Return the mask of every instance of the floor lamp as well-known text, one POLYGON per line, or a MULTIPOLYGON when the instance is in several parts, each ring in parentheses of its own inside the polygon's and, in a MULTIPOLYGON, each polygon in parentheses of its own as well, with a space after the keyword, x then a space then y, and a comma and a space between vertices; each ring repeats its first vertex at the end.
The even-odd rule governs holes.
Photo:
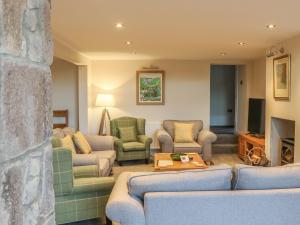
POLYGON ((107 117, 110 122, 110 117, 109 112, 107 108, 108 107, 110 107, 114 105, 114 100, 112 95, 106 94, 98 94, 96 100, 96 107, 104 107, 104 108, 102 112, 101 120, 100 124, 99 133, 100 136, 104 136, 107 135, 107 126, 106 119, 107 117), (104 130, 104 126, 105 128, 105 133, 104 130))

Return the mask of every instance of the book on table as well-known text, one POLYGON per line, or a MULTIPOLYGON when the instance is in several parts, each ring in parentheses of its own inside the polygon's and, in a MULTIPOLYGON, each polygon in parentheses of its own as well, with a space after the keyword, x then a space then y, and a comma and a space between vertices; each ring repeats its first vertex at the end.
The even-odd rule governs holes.
POLYGON ((173 166, 173 161, 171 160, 158 160, 157 164, 160 168, 161 167, 173 166))

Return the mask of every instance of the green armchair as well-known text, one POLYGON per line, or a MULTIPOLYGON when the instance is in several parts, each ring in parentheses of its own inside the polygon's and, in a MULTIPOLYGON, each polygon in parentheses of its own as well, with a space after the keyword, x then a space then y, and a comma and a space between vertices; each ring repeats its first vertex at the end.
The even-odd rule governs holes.
MULTIPOLYGON (((114 177, 97 177, 97 168, 94 166, 81 166, 72 168, 72 154, 69 149, 61 148, 53 148, 53 160, 54 180, 55 204, 56 224, 61 224, 79 221, 96 218, 100 218, 103 222, 105 219, 105 207, 114 184, 114 177)), ((111 224, 109 220, 106 224, 111 224)))
POLYGON ((150 152, 150 146, 152 142, 152 138, 147 137, 145 134, 145 119, 140 118, 124 117, 115 119, 111 120, 110 123, 111 134, 114 138, 114 147, 116 151, 117 155, 117 160, 120 166, 123 161, 136 160, 140 160, 144 159, 149 164, 150 152), (136 127, 136 141, 129 142, 125 142, 121 140, 120 132, 120 128, 125 128, 128 127, 136 127))

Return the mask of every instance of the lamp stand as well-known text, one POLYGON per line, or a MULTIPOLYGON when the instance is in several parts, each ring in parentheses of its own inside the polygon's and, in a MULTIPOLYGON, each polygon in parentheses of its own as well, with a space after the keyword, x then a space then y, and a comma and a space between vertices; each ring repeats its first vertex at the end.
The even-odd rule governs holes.
POLYGON ((105 107, 102 112, 101 120, 100 124, 99 133, 100 136, 105 136, 108 134, 106 133, 104 133, 104 125, 106 129, 105 128, 106 132, 107 132, 106 116, 107 114, 107 116, 110 122, 110 120, 111 120, 109 112, 107 108, 105 107))

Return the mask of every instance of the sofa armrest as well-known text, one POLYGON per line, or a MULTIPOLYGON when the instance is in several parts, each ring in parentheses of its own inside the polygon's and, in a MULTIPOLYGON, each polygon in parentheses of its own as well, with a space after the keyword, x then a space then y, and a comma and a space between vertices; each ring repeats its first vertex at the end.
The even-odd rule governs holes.
POLYGON ((99 151, 108 150, 112 150, 113 148, 113 137, 111 136, 107 136, 91 135, 87 135, 85 136, 93 151, 99 151))
POLYGON ((117 137, 114 136, 113 138, 114 144, 114 146, 118 148, 122 148, 123 143, 122 140, 117 137))
POLYGON ((99 171, 99 167, 96 165, 90 165, 86 166, 74 166, 73 169, 73 173, 75 178, 83 178, 94 177, 98 177, 100 176, 99 171))
POLYGON ((145 144, 146 145, 150 145, 152 142, 153 141, 152 138, 149 137, 145 135, 138 135, 138 141, 145 144))
POLYGON ((128 193, 128 185, 127 185, 129 173, 122 173, 117 180, 112 192, 109 198, 106 208, 106 213, 108 218, 123 225, 146 225, 144 210, 142 201, 136 198, 132 198, 128 193))
POLYGON ((95 177, 91 178, 84 178, 74 179, 74 183, 73 194, 77 194, 95 192, 110 192, 112 189, 114 185, 115 181, 113 177, 95 177))
POLYGON ((202 130, 201 130, 198 136, 198 139, 197 140, 199 144, 203 145, 215 142, 217 140, 217 136, 212 132, 208 130, 204 129, 202 130))
POLYGON ((163 153, 164 152, 173 152, 174 146, 174 144, 172 138, 169 133, 165 130, 163 129, 159 129, 157 133, 157 137, 160 147, 163 153))
POLYGON ((98 166, 99 161, 97 155, 91 154, 73 154, 72 156, 73 162, 73 166, 83 166, 92 165, 96 165, 98 166))

